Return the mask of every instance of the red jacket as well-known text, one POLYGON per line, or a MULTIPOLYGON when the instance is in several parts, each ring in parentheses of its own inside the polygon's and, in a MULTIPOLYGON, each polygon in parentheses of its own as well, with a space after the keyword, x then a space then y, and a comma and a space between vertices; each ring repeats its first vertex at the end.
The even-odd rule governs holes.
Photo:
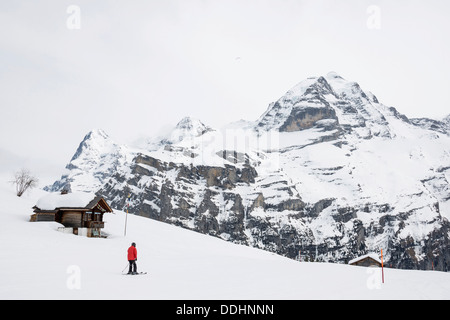
POLYGON ((137 258, 137 250, 134 246, 130 246, 128 250, 128 260, 136 260, 137 258))

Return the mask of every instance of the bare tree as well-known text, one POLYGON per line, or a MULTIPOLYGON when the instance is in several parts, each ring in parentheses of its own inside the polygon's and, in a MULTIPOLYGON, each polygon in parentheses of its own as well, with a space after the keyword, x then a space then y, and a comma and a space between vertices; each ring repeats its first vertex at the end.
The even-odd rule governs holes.
POLYGON ((38 179, 32 175, 28 169, 22 169, 15 173, 14 180, 10 182, 16 186, 16 193, 18 197, 21 197, 26 190, 34 188, 38 185, 38 179))

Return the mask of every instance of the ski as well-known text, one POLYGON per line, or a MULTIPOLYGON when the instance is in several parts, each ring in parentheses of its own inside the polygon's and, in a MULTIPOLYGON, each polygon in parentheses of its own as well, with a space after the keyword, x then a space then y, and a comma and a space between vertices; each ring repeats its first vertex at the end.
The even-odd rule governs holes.
POLYGON ((130 276, 135 275, 145 275, 148 273, 146 272, 140 272, 136 273, 132 274, 134 273, 129 274, 131 273, 123 273, 123 275, 132 275, 130 276))

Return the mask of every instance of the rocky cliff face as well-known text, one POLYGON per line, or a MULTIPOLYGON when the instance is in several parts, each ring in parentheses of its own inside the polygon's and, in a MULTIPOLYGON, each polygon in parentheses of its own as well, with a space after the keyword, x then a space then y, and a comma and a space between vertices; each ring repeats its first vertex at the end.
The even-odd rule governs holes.
POLYGON ((87 134, 67 168, 69 172, 49 189, 56 191, 64 187, 79 191, 94 191, 105 196, 114 208, 123 209, 130 193, 130 212, 235 242, 268 250, 290 257, 310 261, 324 261, 344 263, 360 255, 383 249, 387 265, 399 268, 426 269, 448 270, 449 257, 450 179, 450 132, 447 120, 409 119, 394 108, 385 106, 371 93, 363 91, 357 83, 347 81, 333 72, 325 76, 306 79, 275 101, 255 123, 241 122, 222 130, 216 130, 190 118, 183 119, 169 135, 142 149, 133 149, 115 144, 101 130, 87 134))

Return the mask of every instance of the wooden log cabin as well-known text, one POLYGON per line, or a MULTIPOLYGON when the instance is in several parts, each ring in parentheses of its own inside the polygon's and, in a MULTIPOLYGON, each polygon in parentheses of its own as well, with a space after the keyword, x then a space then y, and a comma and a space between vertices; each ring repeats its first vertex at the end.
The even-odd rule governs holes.
POLYGON ((349 260, 349 265, 359 266, 366 267, 381 267, 381 261, 376 253, 370 253, 363 256, 354 259, 350 261, 349 260))
POLYGON ((31 215, 30 221, 54 221, 63 225, 66 232, 70 231, 78 235, 84 235, 90 237, 102 237, 101 230, 104 227, 103 214, 114 212, 102 197, 87 193, 52 193, 40 199, 33 208, 34 214, 31 215))

